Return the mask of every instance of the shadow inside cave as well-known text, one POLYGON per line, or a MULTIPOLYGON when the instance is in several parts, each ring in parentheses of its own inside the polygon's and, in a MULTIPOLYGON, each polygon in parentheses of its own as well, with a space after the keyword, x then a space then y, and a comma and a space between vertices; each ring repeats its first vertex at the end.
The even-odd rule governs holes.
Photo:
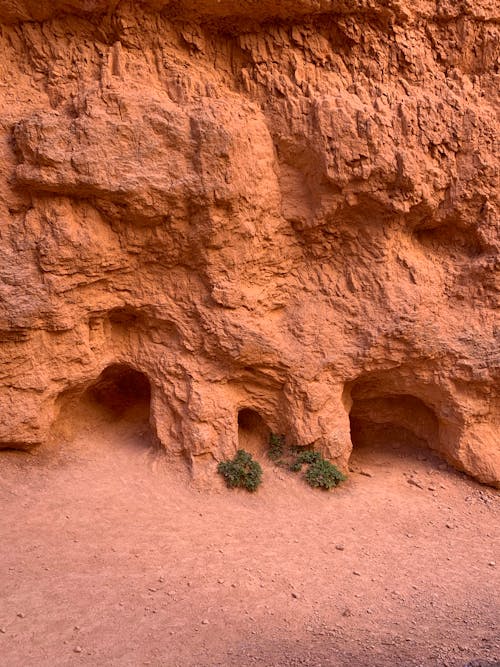
POLYGON ((151 403, 151 384, 146 375, 127 364, 112 364, 103 370, 97 379, 83 390, 79 389, 71 390, 59 398, 60 407, 59 414, 54 427, 55 438, 88 448, 97 447, 111 447, 132 448, 137 451, 150 450, 157 447, 157 441, 150 423, 151 403))
POLYGON ((256 410, 245 408, 238 411, 238 448, 246 451, 252 454, 255 458, 264 459, 268 450, 269 444, 269 438, 271 431, 263 419, 256 410))
POLYGON ((110 420, 128 419, 136 421, 149 422, 151 398, 151 385, 146 375, 125 364, 113 364, 105 369, 94 383, 86 391, 83 397, 109 414, 110 420))
POLYGON ((374 391, 372 385, 360 383, 353 386, 351 395, 352 401, 350 416, 351 439, 353 446, 350 464, 371 463, 377 465, 389 465, 391 458, 421 460, 426 460, 437 466, 444 462, 440 450, 439 421, 434 411, 420 399, 410 394, 385 393, 381 390, 374 391))

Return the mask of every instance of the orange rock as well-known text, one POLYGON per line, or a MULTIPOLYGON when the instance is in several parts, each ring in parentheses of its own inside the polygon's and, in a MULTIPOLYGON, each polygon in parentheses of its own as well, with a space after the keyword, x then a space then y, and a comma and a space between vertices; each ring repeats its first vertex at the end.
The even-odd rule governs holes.
POLYGON ((19 2, 1 0, 0 133, 0 251, 2 256, 0 294, 0 446, 27 448, 49 441, 80 404, 112 396, 138 395, 142 415, 145 377, 150 383, 148 416, 154 436, 171 455, 184 453, 200 476, 238 448, 238 412, 251 409, 266 427, 301 445, 312 444, 345 469, 354 443, 388 439, 428 444, 454 465, 488 484, 500 485, 500 431, 498 335, 498 139, 496 67, 499 39, 494 2, 475 0, 465 9, 458 3, 359 0, 203 1, 120 3, 103 1, 19 2))

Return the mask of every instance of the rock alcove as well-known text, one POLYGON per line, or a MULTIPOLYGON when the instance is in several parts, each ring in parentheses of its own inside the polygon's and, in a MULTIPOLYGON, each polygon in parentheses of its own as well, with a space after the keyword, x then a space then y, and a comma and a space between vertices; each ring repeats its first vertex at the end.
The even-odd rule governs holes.
POLYGON ((156 442, 151 425, 151 384, 146 375, 127 364, 115 363, 106 367, 95 380, 86 385, 74 388, 59 397, 57 403, 57 416, 53 423, 54 429, 53 441, 82 442, 96 443, 109 441, 115 444, 121 443, 140 449, 148 449, 154 446, 156 442))
POLYGON ((145 374, 125 364, 113 364, 104 369, 94 384, 87 389, 84 395, 84 400, 97 405, 102 410, 107 413, 112 421, 123 419, 148 424, 150 417, 151 395, 151 385, 145 374))
POLYGON ((257 457, 261 458, 265 457, 269 442, 269 437, 271 432, 264 420, 256 410, 245 408, 238 411, 238 447, 248 452, 257 457))
POLYGON ((355 393, 350 414, 351 435, 353 451, 371 449, 386 449, 404 447, 408 450, 418 452, 423 449, 430 449, 442 456, 439 438, 439 426, 436 414, 419 399, 410 395, 379 395, 364 397, 361 391, 355 393))

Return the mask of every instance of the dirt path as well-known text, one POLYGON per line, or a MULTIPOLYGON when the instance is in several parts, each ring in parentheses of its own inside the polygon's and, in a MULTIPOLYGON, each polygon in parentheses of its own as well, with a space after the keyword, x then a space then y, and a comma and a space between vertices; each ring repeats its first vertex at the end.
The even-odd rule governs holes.
POLYGON ((3 667, 110 666, 294 666, 458 666, 480 658, 490 665, 500 660, 498 626, 500 549, 497 494, 448 469, 428 452, 409 452, 400 448, 358 452, 352 466, 357 470, 343 487, 330 494, 311 490, 296 476, 266 465, 263 488, 255 495, 224 490, 209 493, 193 490, 183 469, 174 470, 116 435, 100 430, 54 459, 42 454, 0 453, 1 542, 0 547, 0 662, 3 667))

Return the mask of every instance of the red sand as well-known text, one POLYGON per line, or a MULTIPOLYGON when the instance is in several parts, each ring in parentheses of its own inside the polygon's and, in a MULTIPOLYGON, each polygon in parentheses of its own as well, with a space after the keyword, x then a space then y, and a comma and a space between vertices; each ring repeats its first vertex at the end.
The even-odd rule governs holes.
POLYGON ((193 489, 181 464, 176 468, 151 454, 115 425, 89 432, 57 456, 3 452, 0 456, 1 542, 0 663, 5 667, 55 667, 60 665, 153 666, 277 665, 352 666, 457 666, 481 658, 489 664, 500 659, 498 631, 499 549, 498 494, 445 467, 433 454, 388 447, 382 451, 357 450, 349 481, 331 494, 309 489, 300 478, 265 463, 264 484, 256 495, 222 489, 208 493, 193 489), (422 488, 408 482, 410 475, 422 488))

